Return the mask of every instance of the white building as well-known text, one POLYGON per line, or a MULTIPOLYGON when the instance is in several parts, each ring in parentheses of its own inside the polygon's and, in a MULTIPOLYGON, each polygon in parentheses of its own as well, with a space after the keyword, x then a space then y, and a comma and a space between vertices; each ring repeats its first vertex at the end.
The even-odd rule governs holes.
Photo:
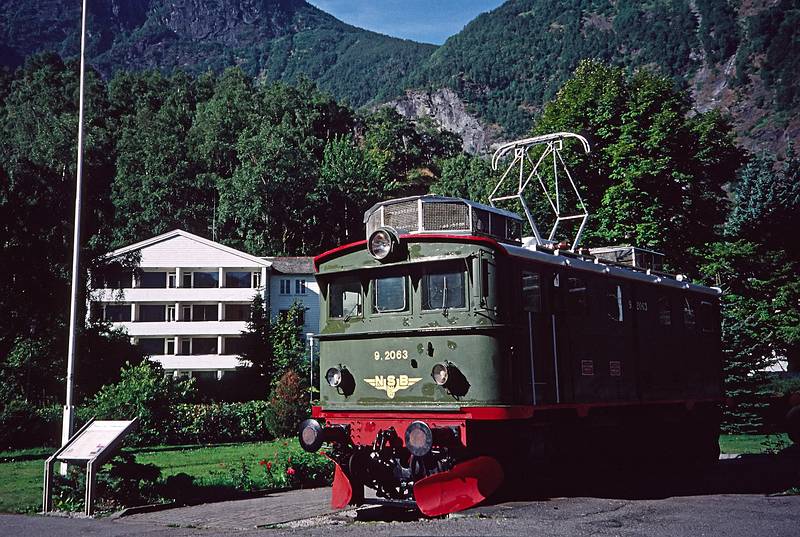
POLYGON ((273 318, 288 310, 295 304, 299 304, 304 309, 303 322, 303 334, 315 333, 319 331, 320 316, 319 311, 319 288, 314 276, 313 257, 267 257, 262 259, 271 264, 271 272, 269 288, 269 301, 271 313, 273 318))
POLYGON ((202 378, 213 377, 219 378, 241 366, 238 354, 241 333, 246 327, 252 300, 257 293, 269 304, 271 262, 203 238, 181 230, 175 230, 111 252, 106 256, 113 260, 139 256, 136 270, 125 270, 122 266, 101 278, 93 277, 95 287, 91 295, 93 314, 125 329, 131 337, 152 359, 161 363, 165 370, 178 374, 185 373, 202 378))

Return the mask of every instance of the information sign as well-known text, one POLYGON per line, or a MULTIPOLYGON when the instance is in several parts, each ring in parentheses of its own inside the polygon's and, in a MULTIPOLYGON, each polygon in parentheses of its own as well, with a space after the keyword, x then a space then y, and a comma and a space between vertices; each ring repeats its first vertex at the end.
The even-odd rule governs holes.
POLYGON ((88 461, 93 459, 116 440, 131 425, 132 421, 94 421, 81 433, 68 443, 66 449, 56 456, 58 460, 67 461, 88 461))
POLYGON ((45 462, 43 501, 43 513, 49 512, 52 507, 52 497, 51 499, 53 468, 56 460, 86 465, 85 514, 90 517, 93 513, 93 506, 96 483, 96 473, 100 466, 107 462, 120 445, 126 434, 135 429, 137 423, 137 419, 130 421, 97 421, 93 419, 88 422, 45 462))

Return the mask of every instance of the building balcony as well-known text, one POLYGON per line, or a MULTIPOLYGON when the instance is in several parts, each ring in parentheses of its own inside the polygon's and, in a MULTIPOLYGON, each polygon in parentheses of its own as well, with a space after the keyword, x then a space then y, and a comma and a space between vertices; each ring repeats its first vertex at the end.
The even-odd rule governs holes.
POLYGON ((202 370, 213 371, 223 370, 228 371, 234 370, 243 365, 238 356, 232 355, 215 355, 156 355, 148 357, 151 360, 160 363, 165 370, 172 371, 176 370, 187 371, 198 371, 202 370))
POLYGON ((182 302, 251 302, 257 293, 262 293, 264 289, 246 288, 130 288, 122 290, 106 289, 96 289, 91 291, 91 300, 99 302, 155 302, 159 303, 182 302))
POLYGON ((129 336, 136 337, 195 336, 225 336, 238 335, 247 328, 247 321, 178 321, 176 322, 119 322, 113 323, 114 327, 124 328, 129 336))

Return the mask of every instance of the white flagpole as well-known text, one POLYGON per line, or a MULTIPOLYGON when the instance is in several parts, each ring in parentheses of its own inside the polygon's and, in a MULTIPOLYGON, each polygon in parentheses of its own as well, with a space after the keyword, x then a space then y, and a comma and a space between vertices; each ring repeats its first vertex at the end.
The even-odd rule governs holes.
MULTIPOLYGON (((74 408, 73 403, 75 359, 77 352, 78 326, 78 308, 79 290, 81 285, 80 268, 80 249, 83 161, 83 144, 85 52, 87 0, 82 0, 81 38, 79 88, 79 111, 77 157, 76 186, 74 217, 73 257, 72 268, 70 314, 70 329, 67 358, 66 399, 63 414, 62 439, 62 446, 66 444, 72 435, 74 428, 74 408)), ((60 469, 62 475, 67 473, 67 463, 62 463, 60 469)))

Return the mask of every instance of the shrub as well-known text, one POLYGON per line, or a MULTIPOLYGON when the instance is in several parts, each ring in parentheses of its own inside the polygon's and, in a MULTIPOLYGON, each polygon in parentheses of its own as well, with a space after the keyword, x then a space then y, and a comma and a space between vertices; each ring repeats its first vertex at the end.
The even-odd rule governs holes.
POLYGON ((121 373, 119 383, 103 386, 89 404, 97 419, 126 419, 139 418, 139 429, 129 436, 129 443, 140 445, 146 445, 165 442, 175 436, 174 406, 192 395, 194 388, 192 381, 176 381, 171 377, 165 376, 160 364, 146 361, 136 365, 126 364, 121 373))
POLYGON ((274 388, 267 414, 267 428, 274 437, 281 437, 292 436, 296 433, 299 423, 309 415, 309 393, 306 384, 294 370, 290 369, 284 373, 274 388))
POLYGON ((265 401, 252 401, 243 403, 181 404, 176 406, 174 414, 175 421, 171 429, 175 432, 171 440, 176 443, 215 443, 269 440, 271 436, 266 425, 266 415, 269 404, 265 401))
POLYGON ((14 399, 5 403, 0 409, 0 449, 22 448, 38 446, 43 444, 47 437, 47 424, 38 414, 35 408, 29 402, 18 399, 14 399))

